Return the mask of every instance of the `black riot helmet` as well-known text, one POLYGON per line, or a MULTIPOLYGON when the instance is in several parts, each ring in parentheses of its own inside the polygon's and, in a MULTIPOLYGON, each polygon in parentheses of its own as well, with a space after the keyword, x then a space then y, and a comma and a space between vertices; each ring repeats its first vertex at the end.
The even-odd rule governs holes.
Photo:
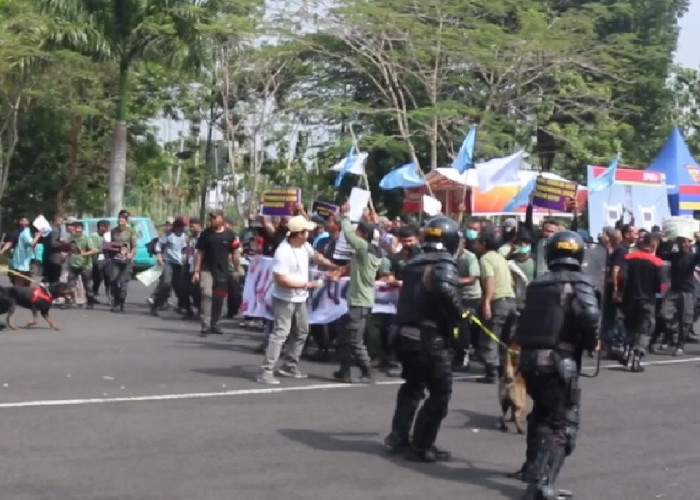
POLYGON ((572 231, 564 230, 566 231, 560 231, 554 234, 548 239, 546 247, 546 260, 547 264, 550 269, 556 265, 565 265, 574 267, 580 270, 584 255, 584 242, 580 235, 572 231))
POLYGON ((449 218, 444 216, 438 216, 429 220, 426 225, 424 231, 424 239, 422 247, 425 251, 445 251, 453 255, 457 252, 460 242, 459 228, 456 222, 449 218))

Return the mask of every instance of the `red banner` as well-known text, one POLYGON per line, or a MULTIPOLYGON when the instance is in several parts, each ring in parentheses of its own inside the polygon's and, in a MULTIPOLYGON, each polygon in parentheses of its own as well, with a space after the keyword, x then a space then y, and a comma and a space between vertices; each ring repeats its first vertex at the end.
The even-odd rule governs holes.
MULTIPOLYGON (((637 184, 661 184, 665 183, 665 174, 655 171, 636 169, 618 168, 616 172, 615 181, 622 184, 628 184, 632 183, 637 184)), ((605 166, 592 166, 592 170, 594 177, 598 177, 608 168, 605 166)))

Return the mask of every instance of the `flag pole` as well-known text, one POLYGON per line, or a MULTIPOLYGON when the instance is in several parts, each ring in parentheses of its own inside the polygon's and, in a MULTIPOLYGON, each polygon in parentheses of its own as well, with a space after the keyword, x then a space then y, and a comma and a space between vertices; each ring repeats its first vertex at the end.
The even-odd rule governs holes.
MULTIPOLYGON (((359 157, 360 151, 357 139, 352 124, 350 124, 349 128, 351 134, 353 145, 359 157)), ((366 189, 371 192, 370 186, 368 180, 365 169, 363 168, 361 177, 364 181, 366 189)), ((376 214, 371 194, 370 193, 369 204, 370 208, 372 212, 376 214)))

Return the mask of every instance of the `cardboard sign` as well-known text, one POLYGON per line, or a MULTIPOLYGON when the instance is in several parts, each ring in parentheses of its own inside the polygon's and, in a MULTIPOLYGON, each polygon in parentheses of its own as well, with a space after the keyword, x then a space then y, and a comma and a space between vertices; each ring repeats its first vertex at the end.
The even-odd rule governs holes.
POLYGON ((540 175, 537 179, 532 201, 533 205, 555 211, 565 212, 570 211, 572 200, 576 200, 577 190, 577 184, 574 182, 550 179, 540 175))
POLYGON ((334 204, 317 200, 313 202, 312 207, 312 211, 311 215, 319 215, 325 219, 327 219, 332 215, 339 213, 339 207, 334 204))
POLYGON ((263 194, 262 210, 262 214, 268 216, 290 216, 294 215, 297 206, 301 201, 301 188, 279 188, 268 191, 263 194))

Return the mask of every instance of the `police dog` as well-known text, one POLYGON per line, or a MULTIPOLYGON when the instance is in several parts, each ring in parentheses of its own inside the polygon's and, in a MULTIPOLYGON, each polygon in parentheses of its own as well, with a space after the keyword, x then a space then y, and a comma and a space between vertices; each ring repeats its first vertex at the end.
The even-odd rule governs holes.
POLYGON ((26 287, 20 286, 0 287, 0 315, 7 314, 7 327, 12 330, 16 330, 17 328, 12 319, 17 306, 27 309, 32 310, 33 318, 26 325, 27 329, 37 324, 37 316, 39 312, 53 330, 59 330, 59 328, 49 313, 54 299, 61 297, 68 298, 72 296, 72 288, 67 283, 57 283, 46 286, 26 287))
POLYGON ((507 352, 504 372, 499 381, 498 390, 498 395, 502 410, 502 415, 499 420, 500 428, 504 433, 508 431, 506 416, 509 410, 511 411, 511 417, 509 421, 514 422, 517 430, 518 434, 523 434, 522 422, 527 410, 527 394, 525 382, 517 364, 517 355, 511 352, 507 352))

